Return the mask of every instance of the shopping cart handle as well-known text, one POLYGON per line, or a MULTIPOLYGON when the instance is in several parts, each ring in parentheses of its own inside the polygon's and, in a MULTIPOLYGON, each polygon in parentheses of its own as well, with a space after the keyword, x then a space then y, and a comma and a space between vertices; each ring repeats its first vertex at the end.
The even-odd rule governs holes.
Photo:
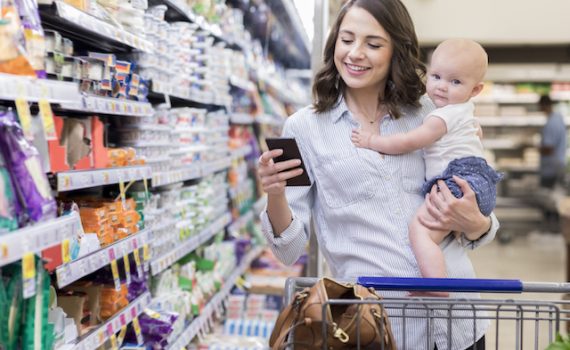
POLYGON ((495 279, 465 279, 443 278, 422 278, 388 277, 373 277, 363 276, 357 278, 357 283, 367 287, 371 287, 377 290, 421 291, 435 291, 458 292, 492 292, 519 293, 523 292, 523 283, 519 280, 495 279))

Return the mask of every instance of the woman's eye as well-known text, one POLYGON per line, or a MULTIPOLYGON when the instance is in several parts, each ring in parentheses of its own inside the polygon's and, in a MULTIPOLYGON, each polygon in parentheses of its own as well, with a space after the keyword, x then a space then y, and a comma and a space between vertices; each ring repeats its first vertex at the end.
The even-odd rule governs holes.
POLYGON ((352 40, 346 39, 341 39, 342 43, 347 44, 353 43, 352 42, 352 40))
POLYGON ((373 49, 378 49, 382 46, 380 45, 372 44, 368 44, 369 47, 373 49))

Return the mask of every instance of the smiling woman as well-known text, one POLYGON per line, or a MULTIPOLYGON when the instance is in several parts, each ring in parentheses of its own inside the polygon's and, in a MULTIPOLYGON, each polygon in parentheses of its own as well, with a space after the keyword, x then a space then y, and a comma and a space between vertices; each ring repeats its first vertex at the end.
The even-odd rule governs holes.
MULTIPOLYGON (((313 104, 298 111, 286 120, 282 136, 296 139, 311 185, 303 187, 286 187, 287 180, 299 175, 299 160, 275 161, 282 153, 280 149, 264 152, 261 157, 258 171, 264 191, 268 193, 267 208, 261 214, 263 231, 275 255, 284 263, 292 264, 304 253, 313 217, 319 246, 335 278, 352 278, 369 275, 403 277, 420 277, 420 271, 410 245, 408 225, 425 198, 419 193, 426 176, 422 151, 415 151, 395 156, 379 154, 372 150, 356 147, 351 141, 351 132, 358 129, 377 135, 388 135, 407 132, 421 125, 424 116, 434 109, 434 104, 421 96, 427 91, 422 80, 425 73, 413 24, 405 7, 399 0, 351 0, 342 7, 332 27, 324 49, 323 67, 316 75, 313 87, 313 104)), ((475 275, 464 247, 475 248, 493 239, 498 226, 495 216, 485 217, 479 210, 474 195, 455 198, 443 183, 441 196, 435 196, 429 201, 431 229, 466 233, 456 239, 448 236, 441 244, 450 278, 471 278, 475 275)), ((448 335, 446 324, 434 323, 432 342, 426 349, 427 330, 422 319, 408 320, 405 326, 396 319, 392 324, 398 348, 434 350, 436 344, 439 349, 463 350, 485 335, 486 321, 468 321, 467 317, 453 322, 453 333, 448 335)), ((386 297, 403 297, 405 292, 384 292, 386 297)), ((468 294, 456 293, 454 297, 463 298, 468 294)))

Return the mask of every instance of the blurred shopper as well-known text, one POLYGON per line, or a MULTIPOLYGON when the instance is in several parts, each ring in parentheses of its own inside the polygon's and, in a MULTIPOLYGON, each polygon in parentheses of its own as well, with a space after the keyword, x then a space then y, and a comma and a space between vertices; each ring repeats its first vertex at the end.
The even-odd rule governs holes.
POLYGON ((566 166, 567 134, 563 116, 559 113, 553 111, 553 106, 552 101, 548 95, 540 96, 539 105, 540 110, 546 114, 547 120, 541 132, 540 159, 540 185, 551 190, 557 184, 562 184, 566 166))

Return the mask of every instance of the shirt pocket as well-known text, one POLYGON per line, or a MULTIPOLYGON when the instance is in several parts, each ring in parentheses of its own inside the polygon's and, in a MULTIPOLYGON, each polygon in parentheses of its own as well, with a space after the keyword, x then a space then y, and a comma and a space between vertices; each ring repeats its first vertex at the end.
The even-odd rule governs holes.
POLYGON ((374 180, 374 176, 381 176, 378 174, 374 175, 363 160, 356 153, 352 153, 334 157, 319 158, 319 163, 315 170, 319 186, 318 189, 321 193, 327 205, 332 208, 339 208, 348 206, 373 197, 376 190, 374 180))
POLYGON ((402 187, 405 192, 416 194, 421 194, 422 187, 425 181, 425 165, 422 154, 422 151, 417 151, 407 154, 401 155, 401 160, 400 167, 402 182, 402 187))

